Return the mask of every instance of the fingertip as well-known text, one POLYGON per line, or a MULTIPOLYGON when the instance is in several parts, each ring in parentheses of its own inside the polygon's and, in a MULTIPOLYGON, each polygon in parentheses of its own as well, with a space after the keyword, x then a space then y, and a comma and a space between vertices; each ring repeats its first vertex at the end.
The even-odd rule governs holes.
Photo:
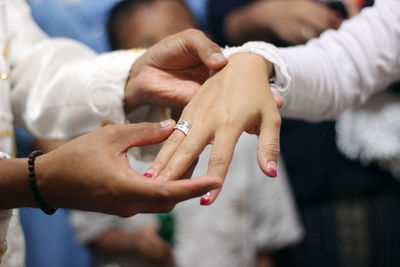
POLYGON ((267 175, 272 178, 278 177, 277 176, 277 163, 274 161, 268 161, 267 164, 267 175))
POLYGON ((226 57, 220 52, 215 52, 210 56, 208 64, 210 68, 216 70, 214 69, 219 69, 223 67, 227 64, 228 61, 226 57))
POLYGON ((278 109, 280 109, 283 105, 284 104, 283 99, 281 96, 275 93, 273 93, 273 97, 278 109))
POLYGON ((277 177, 277 161, 275 160, 268 159, 268 156, 264 154, 260 153, 258 153, 258 158, 257 156, 258 163, 260 168, 264 174, 271 178, 273 178, 277 177))
POLYGON ((167 120, 161 121, 160 124, 161 128, 165 129, 172 128, 173 128, 174 124, 175 126, 175 121, 173 119, 169 119, 167 120))
POLYGON ((201 197, 200 201, 200 205, 205 206, 209 205, 210 203, 210 196, 211 192, 209 192, 207 193, 201 197))

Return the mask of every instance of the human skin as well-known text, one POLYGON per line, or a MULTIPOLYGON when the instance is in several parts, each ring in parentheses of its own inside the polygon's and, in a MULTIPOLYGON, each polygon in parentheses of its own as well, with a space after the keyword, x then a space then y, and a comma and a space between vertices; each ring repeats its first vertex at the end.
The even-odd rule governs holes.
POLYGON ((139 5, 121 25, 118 36, 120 46, 119 49, 127 49, 133 47, 149 47, 163 39, 173 34, 192 28, 196 28, 196 24, 194 19, 187 7, 180 0, 157 0, 149 3, 139 5))
POLYGON ((270 0, 266 1, 255 1, 242 8, 230 12, 224 22, 224 26, 227 37, 232 44, 240 44, 249 40, 256 40, 271 41, 274 35, 290 44, 301 44, 314 37, 316 37, 325 30, 333 28, 335 29, 339 27, 343 19, 339 14, 335 11, 324 5, 315 1, 303 0, 270 0))
MULTIPOLYGON (((35 174, 38 188, 46 204, 50 207, 80 209, 114 214, 126 217, 141 212, 163 212, 170 211, 176 203, 205 193, 208 189, 218 187, 220 184, 215 178, 211 177, 167 183, 145 179, 130 167, 126 154, 128 149, 134 146, 142 146, 161 142, 170 135, 173 130, 174 122, 170 120, 162 123, 149 123, 106 126, 99 130, 76 139, 47 154, 37 157, 35 163, 35 174)), ((0 209, 8 209, 22 207, 38 207, 29 188, 27 163, 27 159, 5 159, 0 161, 0 209)))
MULTIPOLYGON (((181 131, 174 131, 164 144, 148 171, 156 180, 164 181, 178 179, 199 155, 206 145, 211 143, 213 147, 209 161, 208 174, 218 177, 222 183, 225 178, 232 157, 236 142, 243 131, 258 134, 259 138, 257 152, 259 166, 265 174, 272 177, 276 176, 276 169, 279 152, 279 136, 281 119, 273 96, 269 88, 268 78, 272 73, 272 65, 263 58, 257 55, 246 53, 241 53, 230 57, 228 65, 212 77, 204 84, 183 111, 180 119, 192 123, 192 128, 186 137, 181 131)), ((214 202, 221 189, 217 189, 201 198, 201 204, 210 204, 214 202)))
POLYGON ((168 37, 159 42, 150 48, 140 57, 136 61, 133 65, 125 88, 125 108, 126 112, 130 112, 140 106, 147 104, 170 107, 182 107, 189 102, 189 101, 200 87, 209 77, 211 71, 220 69, 227 64, 227 60, 221 53, 220 47, 206 37, 201 31, 193 29, 189 29, 168 37))

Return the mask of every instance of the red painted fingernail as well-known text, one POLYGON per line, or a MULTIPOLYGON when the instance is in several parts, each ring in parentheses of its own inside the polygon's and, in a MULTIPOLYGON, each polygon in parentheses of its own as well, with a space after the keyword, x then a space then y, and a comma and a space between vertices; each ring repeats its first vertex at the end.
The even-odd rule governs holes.
POLYGON ((144 174, 142 175, 148 178, 152 178, 153 174, 152 174, 148 172, 147 172, 144 174))
POLYGON ((277 166, 276 162, 273 161, 269 161, 267 164, 267 169, 268 177, 269 175, 272 179, 273 178, 277 176, 277 166))
POLYGON ((209 192, 204 196, 202 197, 200 201, 200 205, 208 205, 210 202, 210 198, 209 200, 210 194, 210 192, 209 192))

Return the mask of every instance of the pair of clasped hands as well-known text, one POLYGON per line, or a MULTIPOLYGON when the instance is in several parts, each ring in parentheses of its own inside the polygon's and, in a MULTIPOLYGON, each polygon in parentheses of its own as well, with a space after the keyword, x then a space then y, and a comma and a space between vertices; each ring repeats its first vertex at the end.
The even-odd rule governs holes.
POLYGON ((276 176, 276 166, 279 150, 280 117, 277 106, 281 105, 282 100, 270 92, 268 81, 273 65, 258 55, 246 53, 233 55, 227 60, 221 53, 221 49, 201 32, 196 30, 188 30, 167 38, 150 48, 134 63, 125 88, 125 111, 129 112, 144 104, 156 105, 177 108, 184 108, 179 119, 191 123, 192 127, 187 136, 182 132, 174 129, 175 121, 169 120, 158 123, 148 123, 117 125, 110 125, 92 133, 80 137, 37 159, 38 185, 49 205, 55 207, 76 208, 115 214, 125 217, 142 212, 168 212, 179 202, 190 198, 202 196, 200 204, 207 205, 215 201, 220 191, 233 155, 235 145, 243 131, 260 135, 257 149, 259 166, 265 174, 271 177, 276 176), (137 173, 130 167, 127 157, 128 148, 158 143, 166 141, 156 158, 145 175, 137 173), (213 145, 207 175, 189 179, 197 158, 207 144, 213 145), (66 164, 61 171, 59 162, 66 164), (66 203, 64 199, 73 199, 66 203))

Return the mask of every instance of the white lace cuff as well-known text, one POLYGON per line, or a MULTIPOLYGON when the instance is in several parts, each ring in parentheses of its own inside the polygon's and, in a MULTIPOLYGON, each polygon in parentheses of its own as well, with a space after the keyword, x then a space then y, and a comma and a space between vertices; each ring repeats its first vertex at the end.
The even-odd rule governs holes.
POLYGON ((5 153, 0 151, 0 160, 3 159, 8 159, 11 157, 9 155, 5 153))
POLYGON ((259 41, 260 42, 256 42, 248 42, 243 45, 239 47, 226 47, 223 51, 224 57, 228 58, 234 54, 247 52, 259 55, 263 57, 270 62, 274 64, 275 76, 270 79, 270 86, 272 91, 281 95, 285 95, 286 90, 290 86, 291 78, 289 74, 286 62, 280 54, 278 48, 271 44, 259 41))
POLYGON ((89 103, 93 111, 101 117, 108 119, 117 124, 123 124, 125 121, 125 114, 123 108, 124 93, 126 82, 131 68, 133 64, 145 51, 135 51, 128 50, 124 51, 116 51, 99 56, 94 64, 96 67, 91 80, 90 86, 92 89, 89 101, 89 103))

